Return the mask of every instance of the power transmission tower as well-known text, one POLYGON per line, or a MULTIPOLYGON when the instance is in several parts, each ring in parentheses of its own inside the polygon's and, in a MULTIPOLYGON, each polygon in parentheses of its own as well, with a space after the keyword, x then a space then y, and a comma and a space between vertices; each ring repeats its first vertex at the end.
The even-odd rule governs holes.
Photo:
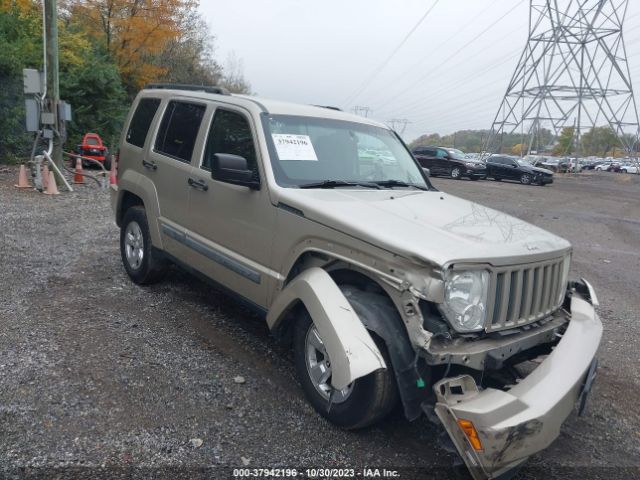
POLYGON ((393 130, 397 132, 401 135, 403 135, 405 131, 407 126, 410 122, 408 119, 404 118, 395 118, 387 121, 387 125, 393 130))
POLYGON ((355 106, 352 108, 352 112, 356 115, 365 116, 363 117, 368 117, 371 112, 371 111, 370 107, 366 106, 355 106))
POLYGON ((491 127, 491 132, 485 144, 485 151, 493 152, 501 150, 504 135, 518 133, 530 153, 534 145, 545 147, 539 133, 546 128, 557 138, 564 127, 574 127, 574 142, 578 153, 582 154, 581 135, 589 129, 603 125, 609 126, 616 134, 625 150, 630 153, 636 148, 639 132, 639 124, 622 29, 629 0, 530 0, 530 8, 528 40, 491 127))

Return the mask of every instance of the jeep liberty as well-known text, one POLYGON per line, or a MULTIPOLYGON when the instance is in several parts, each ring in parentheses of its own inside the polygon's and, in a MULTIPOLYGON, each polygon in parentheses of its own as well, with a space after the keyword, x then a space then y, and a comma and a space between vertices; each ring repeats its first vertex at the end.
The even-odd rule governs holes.
POLYGON ((409 421, 424 414, 443 425, 474 479, 494 478, 511 471, 556 440, 562 423, 577 405, 581 412, 596 373, 596 357, 603 327, 594 309, 598 299, 586 280, 569 280, 572 250, 569 242, 523 221, 435 189, 399 136, 384 125, 328 107, 300 105, 229 94, 222 88, 154 84, 140 91, 128 113, 117 157, 117 183, 111 186, 112 206, 120 233, 121 254, 125 270, 135 283, 146 284, 160 280, 170 264, 176 264, 218 286, 262 313, 275 336, 293 347, 295 366, 303 392, 318 413, 342 428, 357 429, 380 421, 399 403, 409 421))

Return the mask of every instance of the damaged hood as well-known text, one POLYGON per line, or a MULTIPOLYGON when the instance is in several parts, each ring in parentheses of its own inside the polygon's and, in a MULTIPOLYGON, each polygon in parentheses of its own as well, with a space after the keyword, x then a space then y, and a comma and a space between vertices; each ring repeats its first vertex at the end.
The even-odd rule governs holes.
POLYGON ((503 265, 537 261, 571 249, 569 242, 544 230, 516 218, 478 204, 439 191, 340 189, 281 189, 279 201, 299 210, 309 219, 404 257, 442 266, 452 262, 477 262, 503 265))

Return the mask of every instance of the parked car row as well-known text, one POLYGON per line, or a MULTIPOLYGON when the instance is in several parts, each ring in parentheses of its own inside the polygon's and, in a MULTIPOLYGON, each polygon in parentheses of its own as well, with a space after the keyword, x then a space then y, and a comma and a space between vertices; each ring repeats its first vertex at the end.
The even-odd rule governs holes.
POLYGON ((476 158, 470 158, 461 151, 457 149, 433 146, 422 146, 414 149, 413 154, 421 166, 428 169, 431 176, 446 176, 456 179, 467 178, 474 180, 491 178, 496 181, 509 180, 517 181, 525 185, 537 184, 542 185, 553 183, 553 171, 535 166, 525 160, 501 155, 492 155, 484 162, 476 158))

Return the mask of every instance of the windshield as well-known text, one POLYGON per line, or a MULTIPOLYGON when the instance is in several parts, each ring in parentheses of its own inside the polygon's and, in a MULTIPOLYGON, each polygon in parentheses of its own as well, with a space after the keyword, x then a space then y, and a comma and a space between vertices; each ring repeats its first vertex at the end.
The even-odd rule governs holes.
POLYGON ((391 131, 380 127, 354 122, 323 118, 281 115, 265 115, 263 119, 274 175, 278 185, 286 187, 307 187, 322 183, 333 188, 339 186, 374 187, 416 187, 427 189, 431 186, 426 182, 418 165, 402 143, 391 131))
POLYGON ((458 160, 468 160, 465 153, 460 150, 456 149, 448 149, 449 154, 451 158, 458 160))
POLYGON ((521 166, 531 166, 531 163, 526 160, 522 159, 516 159, 516 162, 521 166))

